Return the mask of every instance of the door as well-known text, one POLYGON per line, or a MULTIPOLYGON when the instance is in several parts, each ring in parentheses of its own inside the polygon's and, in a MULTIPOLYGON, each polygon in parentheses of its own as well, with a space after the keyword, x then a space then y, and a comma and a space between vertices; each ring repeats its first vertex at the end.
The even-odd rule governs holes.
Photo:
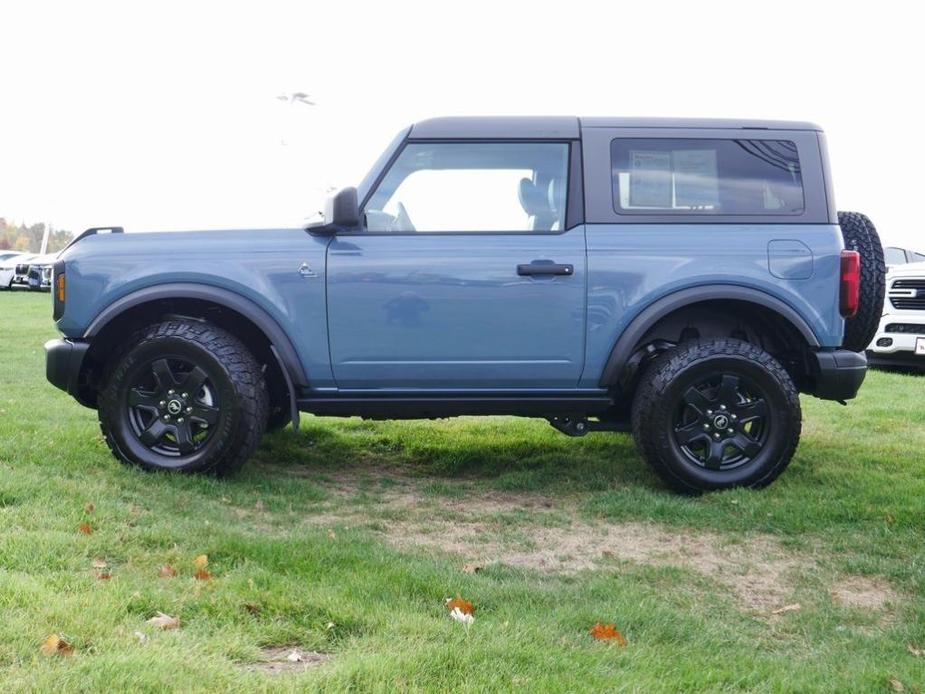
POLYGON ((576 389, 584 362, 586 250, 583 225, 566 218, 570 145, 564 142, 413 142, 408 142, 364 205, 366 229, 336 236, 327 249, 327 284, 331 359, 338 388, 399 390, 576 389))

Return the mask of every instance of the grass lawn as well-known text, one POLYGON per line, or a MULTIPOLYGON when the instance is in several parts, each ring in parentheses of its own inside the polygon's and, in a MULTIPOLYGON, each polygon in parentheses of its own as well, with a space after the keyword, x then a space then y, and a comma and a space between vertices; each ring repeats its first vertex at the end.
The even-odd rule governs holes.
POLYGON ((0 292, 0 677, 4 691, 322 690, 569 691, 925 691, 925 503, 925 378, 874 371, 849 407, 804 397, 804 436, 791 468, 769 489, 684 498, 663 490, 624 435, 600 433, 569 439, 541 421, 498 418, 399 423, 305 417, 299 434, 287 430, 265 438, 255 459, 233 480, 141 473, 118 464, 101 441, 95 415, 44 381, 43 341, 54 336, 49 295, 0 292), (458 594, 476 606, 470 627, 451 620, 443 601, 458 594), (73 655, 44 655, 39 648, 50 634, 60 634, 74 647, 73 655), (594 640, 588 631, 596 623, 614 623, 629 643, 594 640), (164 631, 146 622, 160 611, 180 619, 180 628, 164 631), (195 557, 207 554, 209 580, 195 580, 195 557), (284 659, 293 650, 307 655, 301 663, 284 659), (160 577, 164 564, 176 569, 175 577, 160 577))

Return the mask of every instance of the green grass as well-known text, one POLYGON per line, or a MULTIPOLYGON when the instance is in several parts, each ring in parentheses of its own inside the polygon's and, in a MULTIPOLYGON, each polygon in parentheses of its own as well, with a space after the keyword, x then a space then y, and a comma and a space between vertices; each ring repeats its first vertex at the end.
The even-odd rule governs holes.
POLYGON ((48 296, 5 292, 0 295, 0 679, 6 691, 341 690, 710 691, 887 691, 889 677, 925 690, 925 659, 909 653, 907 644, 925 647, 925 378, 875 371, 848 408, 804 397, 804 438, 790 469, 769 489, 684 498, 664 490, 635 452, 628 436, 602 433, 571 440, 540 421, 500 418, 401 423, 305 418, 299 435, 288 431, 266 437, 254 461, 232 480, 141 473, 116 463, 101 440, 94 415, 45 382, 42 343, 54 335, 48 296), (505 552, 541 550, 545 538, 590 527, 618 532, 629 524, 717 542, 732 563, 763 541, 800 560, 779 597, 802 607, 779 616, 747 607, 735 596, 735 577, 718 581, 683 561, 629 561, 605 555, 589 570, 567 571, 569 558, 547 571, 505 563, 505 552), (289 646, 329 653, 329 661, 303 673, 272 676, 248 669, 268 646, 289 646), (850 579, 889 588, 891 603, 872 609, 833 599, 833 588, 850 579), (475 622, 468 630, 448 617, 442 600, 458 593, 476 605, 475 622), (592 640, 587 631, 596 622, 614 622, 630 641, 626 648, 592 640), (51 633, 65 634, 77 649, 73 657, 43 657, 39 645, 51 633), (179 630, 160 632, 144 623, 159 610, 181 617, 179 630), (491 551, 502 555, 478 574, 463 573, 461 564, 491 551), (192 579, 194 556, 207 553, 212 580, 192 579), (112 580, 97 580, 91 562, 99 556, 111 566, 112 580), (178 568, 177 578, 158 578, 163 563, 178 568), (77 532, 82 521, 93 525, 91 536, 77 532))

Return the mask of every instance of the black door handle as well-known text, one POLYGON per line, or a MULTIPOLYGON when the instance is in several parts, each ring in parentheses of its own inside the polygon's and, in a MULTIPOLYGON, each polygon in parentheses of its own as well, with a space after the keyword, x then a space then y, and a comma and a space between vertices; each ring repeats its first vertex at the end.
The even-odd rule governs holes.
POLYGON ((520 276, 539 276, 574 275, 574 267, 570 264, 559 264, 549 261, 535 261, 528 264, 518 264, 516 273, 520 276))

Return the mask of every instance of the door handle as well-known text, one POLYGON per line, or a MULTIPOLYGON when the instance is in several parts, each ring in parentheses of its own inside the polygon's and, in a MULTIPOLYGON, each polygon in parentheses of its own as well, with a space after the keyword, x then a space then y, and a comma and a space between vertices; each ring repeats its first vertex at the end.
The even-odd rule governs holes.
POLYGON ((552 276, 563 275, 568 276, 574 274, 574 267, 570 264, 560 264, 549 261, 534 261, 528 264, 521 264, 517 265, 517 274, 520 276, 552 276))

